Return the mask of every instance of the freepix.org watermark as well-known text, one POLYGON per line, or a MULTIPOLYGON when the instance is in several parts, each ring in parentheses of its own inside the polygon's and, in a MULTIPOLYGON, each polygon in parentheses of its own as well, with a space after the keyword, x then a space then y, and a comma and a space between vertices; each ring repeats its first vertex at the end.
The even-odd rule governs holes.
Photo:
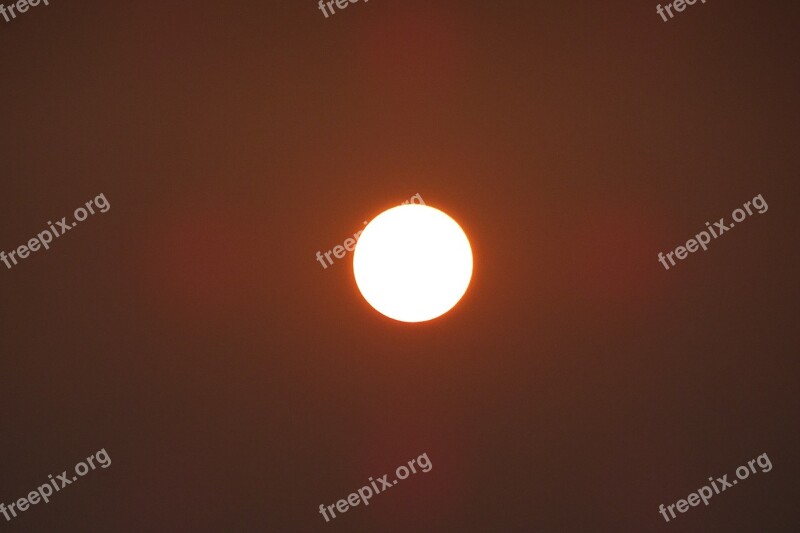
POLYGON ((85 207, 80 207, 75 210, 73 215, 76 220, 69 224, 66 217, 64 217, 54 225, 51 221, 48 221, 49 228, 41 232, 34 238, 30 239, 26 245, 22 245, 6 254, 5 251, 0 250, 0 259, 6 266, 9 269, 18 264, 18 259, 22 260, 27 258, 31 252, 35 252, 42 248, 48 251, 54 238, 58 238, 74 228, 78 223, 87 219, 89 215, 95 215, 95 207, 102 213, 106 213, 111 207, 104 194, 100 193, 95 199, 86 202, 85 207))
POLYGON ((757 474, 755 464, 758 464, 762 473, 766 473, 772 470, 772 464, 766 453, 762 453, 761 455, 736 469, 735 474, 738 479, 728 480, 728 474, 724 475, 715 481, 712 477, 707 478, 711 481, 711 486, 705 485, 697 491, 692 493, 685 499, 678 500, 675 504, 671 504, 665 507, 662 503, 659 507, 659 512, 667 523, 676 517, 674 510, 676 507, 679 513, 684 513, 688 511, 690 507, 698 506, 702 500, 704 506, 708 506, 710 500, 715 494, 719 494, 727 489, 732 487, 737 484, 739 480, 746 480, 751 474, 757 474), (667 511, 668 511, 671 518, 668 517, 667 511))
MULTIPOLYGON (((660 3, 656 9, 657 14, 660 15, 664 22, 666 22, 674 18, 673 9, 677 12, 683 12, 687 6, 692 6, 696 4, 698 0, 674 0, 674 2, 666 4, 663 8, 660 3), (669 16, 669 20, 665 13, 665 9, 669 16)), ((706 0, 700 0, 701 4, 706 4, 706 0)))
POLYGON ((45 6, 49 6, 49 0, 18 0, 17 2, 6 5, 0 0, 0 15, 5 19, 6 23, 10 22, 18 16, 16 15, 26 13, 30 7, 36 7, 42 4, 45 6))
POLYGON ((755 209, 758 214, 763 214, 767 212, 768 206, 762 195, 760 194, 746 203, 740 208, 735 209, 731 215, 734 222, 731 222, 726 225, 724 218, 720 218, 713 226, 708 222, 706 222, 707 229, 700 232, 694 238, 687 241, 685 246, 679 246, 673 251, 667 253, 666 255, 660 252, 658 254, 658 261, 663 265, 666 270, 670 270, 670 265, 675 266, 676 262, 673 256, 680 260, 685 259, 689 253, 696 252, 700 247, 705 252, 708 248, 708 244, 714 239, 718 238, 731 229, 738 223, 755 214, 751 206, 755 209), (668 259, 670 264, 666 264, 668 259))
POLYGON ((25 497, 21 498, 7 506, 4 502, 0 502, 0 513, 9 521, 18 516, 18 512, 23 512, 42 501, 49 503, 50 497, 75 481, 80 477, 85 476, 90 470, 94 470, 99 466, 104 469, 111 465, 111 459, 104 448, 92 455, 86 458, 86 462, 81 461, 75 465, 74 470, 77 475, 70 477, 66 470, 54 478, 52 474, 48 475, 49 481, 32 491, 25 497))
MULTIPOLYGON (((326 252, 324 254, 319 251, 317 252, 316 257, 324 269, 327 269, 329 265, 333 265, 332 255, 337 259, 341 259, 349 252, 354 250, 356 243, 363 231, 362 229, 354 234, 352 238, 347 238, 342 245, 333 246, 333 249, 326 252)), ((426 205, 419 193, 417 193, 408 200, 404 201, 402 205, 410 204, 421 205, 426 205)), ((367 225, 368 221, 364 221, 363 224, 367 225)))
POLYGON ((334 509, 340 513, 346 513, 350 507, 355 507, 362 503, 366 506, 369 505, 369 501, 373 496, 384 492, 398 483, 398 480, 403 480, 407 478, 412 474, 417 474, 417 465, 423 473, 428 473, 432 468, 432 463, 425 452, 417 458, 407 462, 408 466, 404 465, 397 467, 395 474, 398 479, 388 480, 389 474, 384 475, 376 481, 371 477, 369 479, 369 484, 364 486, 357 491, 349 495, 346 499, 342 499, 332 505, 327 506, 320 504, 319 511, 327 523, 336 518, 334 509))
MULTIPOLYGON (((323 13, 326 19, 329 17, 329 10, 331 15, 336 14, 336 9, 334 8, 334 4, 340 11, 346 8, 351 4, 357 3, 360 0, 319 0, 318 6, 319 10, 323 13)), ((369 0, 363 0, 365 4, 369 0)))

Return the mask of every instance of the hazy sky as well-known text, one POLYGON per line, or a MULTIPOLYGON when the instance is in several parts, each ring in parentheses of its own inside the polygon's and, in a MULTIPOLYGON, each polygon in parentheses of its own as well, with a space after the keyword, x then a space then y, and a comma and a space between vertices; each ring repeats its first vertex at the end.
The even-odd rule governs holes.
POLYGON ((2 418, 0 502, 11 503, 103 447, 113 461, 5 524, 7 531, 259 531, 580 532, 592 531, 783 532, 798 524, 798 246, 798 7, 790 2, 707 1, 664 23, 650 1, 495 2, 370 0, 325 18, 314 1, 51 2, 0 24, 0 249, 9 252, 102 193, 110 205, 10 270, 0 263, 0 401, 2 418), (469 235, 476 260, 472 286, 454 311, 428 324, 399 324, 378 314, 359 296, 349 256, 324 270, 314 257, 363 228, 363 222, 417 194, 455 218, 469 235), (665 524, 657 507, 677 501, 764 452, 775 466, 665 524), (425 452, 434 466, 326 524, 317 507, 332 503, 425 452), (666 272, 657 259, 761 193, 770 210, 748 220, 666 272))

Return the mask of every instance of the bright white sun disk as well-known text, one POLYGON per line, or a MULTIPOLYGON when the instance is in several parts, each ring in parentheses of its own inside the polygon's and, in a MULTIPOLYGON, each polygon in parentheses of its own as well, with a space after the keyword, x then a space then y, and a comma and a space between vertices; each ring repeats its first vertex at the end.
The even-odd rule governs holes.
POLYGON ((359 290, 370 305, 386 316, 402 322, 422 322, 441 316, 454 307, 466 292, 472 276, 473 258, 469 240, 459 225, 445 213, 429 206, 408 204, 385 211, 369 223, 358 240, 353 257, 354 274, 359 290))

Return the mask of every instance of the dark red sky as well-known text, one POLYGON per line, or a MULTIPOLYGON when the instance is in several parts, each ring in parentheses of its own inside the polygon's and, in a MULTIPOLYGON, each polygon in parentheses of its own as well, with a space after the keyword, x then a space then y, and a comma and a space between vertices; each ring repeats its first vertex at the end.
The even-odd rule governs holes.
POLYGON ((0 250, 10 251, 102 192, 112 206, 9 271, 0 263, 0 361, 2 421, 0 502, 10 503, 102 447, 113 462, 2 526, 9 531, 139 532, 143 531, 696 532, 791 532, 798 525, 798 266, 798 14, 794 3, 707 0, 664 24, 650 1, 485 2, 370 0, 325 19, 313 2, 116 2, 54 0, 0 26, 0 250), (475 259, 474 280, 462 303, 440 320, 418 325, 397 324, 373 311, 356 290, 349 256, 324 271, 315 258, 363 227, 362 222, 416 194, 456 218, 471 238, 475 259), (760 193, 770 207, 666 272, 656 259, 760 193), (425 452, 434 467, 326 524, 317 511, 425 452), (657 511, 765 452, 775 466, 666 524, 657 511))

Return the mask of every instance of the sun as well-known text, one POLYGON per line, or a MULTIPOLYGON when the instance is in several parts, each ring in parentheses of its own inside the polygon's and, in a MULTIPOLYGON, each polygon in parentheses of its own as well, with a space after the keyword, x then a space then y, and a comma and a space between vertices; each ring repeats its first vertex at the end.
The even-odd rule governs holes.
POLYGON ((423 322, 439 317, 454 307, 466 292, 471 280, 473 268, 473 256, 469 240, 460 226, 450 216, 430 206, 409 204, 392 208, 382 213, 368 224, 357 242, 353 258, 353 266, 356 283, 360 291, 369 304, 385 316, 403 322, 423 322))

